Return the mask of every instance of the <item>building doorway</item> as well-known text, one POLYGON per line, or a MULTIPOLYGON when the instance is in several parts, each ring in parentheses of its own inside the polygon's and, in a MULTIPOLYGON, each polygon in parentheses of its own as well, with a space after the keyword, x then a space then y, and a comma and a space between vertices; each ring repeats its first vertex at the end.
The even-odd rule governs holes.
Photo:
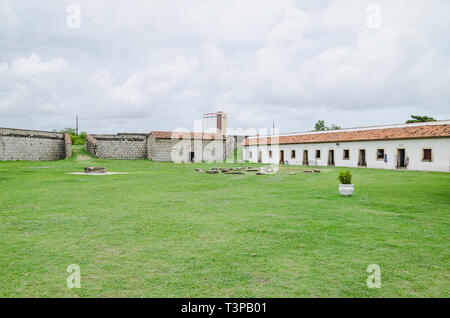
POLYGON ((190 152, 189 155, 189 160, 190 162, 194 162, 194 158, 195 156, 194 152, 190 152))
POLYGON ((397 152, 397 168, 404 168, 406 167, 405 162, 405 149, 398 149, 397 152))
POLYGON ((359 157, 358 166, 362 167, 366 167, 367 166, 366 159, 366 150, 364 149, 360 149, 359 152, 359 157))
POLYGON ((260 150, 258 153, 258 163, 262 163, 262 153, 260 150))
POLYGON ((280 164, 284 164, 284 152, 282 149, 280 152, 280 164))
POLYGON ((329 166, 333 166, 335 165, 334 154, 334 150, 329 150, 328 159, 328 164, 329 166))
POLYGON ((308 159, 308 150, 304 150, 303 153, 303 163, 301 164, 305 165, 308 165, 309 160, 308 159))

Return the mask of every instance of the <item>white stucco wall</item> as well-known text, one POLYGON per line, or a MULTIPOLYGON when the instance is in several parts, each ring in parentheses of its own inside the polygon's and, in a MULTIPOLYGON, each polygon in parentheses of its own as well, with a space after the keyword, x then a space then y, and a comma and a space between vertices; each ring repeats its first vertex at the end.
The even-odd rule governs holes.
POLYGON ((308 150, 308 160, 317 160, 317 165, 322 166, 328 166, 328 150, 334 149, 335 166, 348 167, 358 167, 359 153, 359 149, 366 149, 366 160, 368 168, 391 169, 396 169, 396 163, 397 149, 401 148, 405 150, 405 156, 409 158, 408 170, 439 171, 450 172, 450 138, 437 138, 435 139, 416 139, 373 141, 329 143, 303 144, 295 144, 274 146, 272 150, 272 159, 269 158, 269 154, 270 146, 245 146, 244 159, 254 163, 258 162, 258 151, 261 151, 262 159, 263 163, 279 162, 280 158, 280 151, 284 149, 284 160, 293 165, 302 165, 303 157, 303 150, 308 150), (422 161, 423 149, 425 148, 432 149, 432 162, 427 162, 422 161), (377 160, 376 154, 378 149, 384 149, 387 156, 387 163, 382 160, 377 160), (343 150, 347 148, 350 152, 350 160, 343 160, 343 150), (318 159, 315 158, 315 150, 321 150, 321 157, 318 159), (296 158, 291 158, 291 150, 296 150, 296 158), (252 158, 249 157, 249 151, 252 151, 252 158))

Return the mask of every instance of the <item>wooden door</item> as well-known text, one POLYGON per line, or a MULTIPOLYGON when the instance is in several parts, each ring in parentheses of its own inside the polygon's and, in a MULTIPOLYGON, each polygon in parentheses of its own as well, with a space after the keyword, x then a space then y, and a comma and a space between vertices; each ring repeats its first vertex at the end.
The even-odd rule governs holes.
POLYGON ((367 165, 366 162, 366 153, 365 149, 360 149, 359 152, 359 166, 365 167, 367 165))
POLYGON ((401 168, 405 167, 405 149, 398 149, 397 160, 397 167, 401 168))
POLYGON ((329 166, 333 166, 335 165, 334 158, 334 150, 329 150, 328 160, 328 164, 329 166))
POLYGON ((308 150, 304 150, 303 153, 303 165, 308 165, 309 160, 308 157, 308 150))

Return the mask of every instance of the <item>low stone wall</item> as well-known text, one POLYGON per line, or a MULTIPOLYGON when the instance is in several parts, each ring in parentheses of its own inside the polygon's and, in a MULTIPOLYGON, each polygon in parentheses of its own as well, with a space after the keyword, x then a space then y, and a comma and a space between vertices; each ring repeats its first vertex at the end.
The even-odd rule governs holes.
POLYGON ((97 142, 94 137, 90 136, 92 135, 87 134, 86 136, 85 147, 86 151, 88 151, 91 155, 96 156, 97 142))
MULTIPOLYGON (((66 156, 69 150, 65 143, 64 134, 60 133, 39 131, 5 128, 0 128, 0 161, 28 160, 33 161, 47 160, 45 161, 64 159, 66 156)), ((70 144, 70 153, 71 151, 71 142, 70 144)))
POLYGON ((94 156, 98 158, 105 159, 147 159, 147 143, 148 135, 144 134, 122 134, 112 135, 96 134, 94 135, 88 135, 86 139, 86 150, 94 156))

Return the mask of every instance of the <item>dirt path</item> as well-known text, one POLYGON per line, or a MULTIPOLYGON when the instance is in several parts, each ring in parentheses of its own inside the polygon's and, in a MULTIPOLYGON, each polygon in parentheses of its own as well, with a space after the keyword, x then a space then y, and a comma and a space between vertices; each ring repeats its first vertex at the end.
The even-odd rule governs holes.
POLYGON ((89 160, 93 159, 89 156, 85 155, 78 155, 77 154, 76 159, 82 161, 89 160))
POLYGON ((74 157, 75 160, 84 161, 88 161, 94 159, 94 158, 87 153, 83 146, 76 145, 78 146, 72 146, 72 150, 74 157))

